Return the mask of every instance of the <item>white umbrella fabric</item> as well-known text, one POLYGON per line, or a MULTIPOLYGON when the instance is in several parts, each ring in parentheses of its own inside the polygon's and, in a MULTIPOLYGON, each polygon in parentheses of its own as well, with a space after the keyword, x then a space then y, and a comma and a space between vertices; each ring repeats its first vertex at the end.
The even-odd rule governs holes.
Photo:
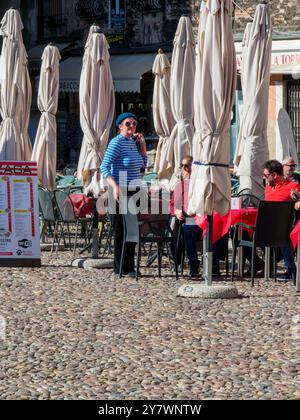
POLYGON ((82 181, 86 192, 92 191, 95 196, 99 195, 101 188, 100 167, 107 144, 110 130, 114 115, 115 100, 113 83, 109 63, 109 46, 105 37, 97 26, 92 26, 85 46, 85 50, 83 60, 83 66, 80 79, 80 122, 84 135, 79 159, 77 175, 82 181))
POLYGON ((175 125, 175 121, 172 113, 170 99, 170 68, 171 66, 168 58, 160 48, 155 59, 152 71, 155 76, 153 98, 153 117, 155 130, 159 137, 159 139, 154 167, 154 171, 157 172, 160 179, 164 178, 168 179, 171 177, 172 173, 171 163, 168 162, 168 152, 170 136, 172 130, 175 125))
POLYGON ((232 32, 232 0, 208 0, 201 3, 198 43, 197 66, 197 79, 195 84, 196 128, 196 135, 194 139, 194 161, 190 183, 189 200, 189 213, 194 213, 212 215, 214 209, 220 214, 226 214, 230 208, 230 177, 229 168, 230 154, 229 133, 231 114, 236 83, 236 64, 234 42, 232 32))
POLYGON ((201 4, 198 40, 197 69, 197 79, 195 85, 195 104, 198 108, 196 112, 196 135, 194 139, 194 159, 189 190, 189 213, 207 214, 207 226, 205 272, 205 283, 210 286, 212 282, 212 245, 213 211, 216 210, 220 215, 228 212, 230 208, 230 175, 229 170, 230 152, 229 133, 231 114, 236 83, 236 62, 234 44, 232 32, 232 0, 207 0, 201 4))
POLYGON ((20 126, 21 136, 21 140, 22 154, 21 159, 25 161, 30 161, 32 152, 32 146, 28 132, 32 97, 32 88, 28 68, 28 58, 25 50, 25 60, 22 64, 21 71, 21 89, 22 111, 19 115, 20 126))
POLYGON ((39 184, 51 191, 55 189, 56 166, 57 154, 57 138, 56 115, 58 105, 59 85, 59 62, 61 58, 58 48, 49 44, 44 50, 42 57, 42 62, 40 76, 38 96, 38 108, 42 114, 40 119, 35 141, 32 153, 31 160, 37 162, 38 166, 38 174, 39 184))
POLYGON ((22 68, 27 59, 21 32, 23 26, 19 12, 15 9, 9 9, 5 14, 1 22, 0 34, 4 37, 0 59, 0 110, 2 121, 0 128, 0 160, 21 160, 23 156, 22 149, 22 144, 20 140, 21 129, 20 124, 20 115, 22 111, 23 100, 22 95, 22 68))
POLYGON ((189 17, 181 17, 179 21, 174 39, 174 43, 172 55, 171 70, 170 95, 172 112, 176 122, 170 137, 168 155, 168 161, 172 163, 172 168, 174 172, 173 181, 174 183, 180 171, 180 165, 183 157, 192 153, 192 144, 194 132, 193 120, 194 110, 193 100, 194 92, 195 64, 195 46, 193 30, 189 17))
POLYGON ((235 154, 234 163, 237 168, 236 173, 240 179, 240 190, 248 188, 255 195, 259 196, 264 193, 262 182, 263 166, 268 157, 267 129, 268 115, 269 87, 272 43, 272 29, 270 15, 270 9, 268 4, 258 4, 255 13, 253 23, 247 25, 244 35, 243 46, 242 85, 244 102, 241 126, 235 154))

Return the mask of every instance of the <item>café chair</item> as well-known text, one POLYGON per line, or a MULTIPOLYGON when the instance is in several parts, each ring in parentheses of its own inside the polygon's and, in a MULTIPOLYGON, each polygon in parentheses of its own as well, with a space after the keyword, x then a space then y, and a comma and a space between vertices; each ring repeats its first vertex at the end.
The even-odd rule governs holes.
POLYGON ((52 192, 44 188, 40 187, 38 189, 38 198, 41 220, 42 223, 41 228, 40 238, 44 238, 48 234, 46 233, 52 234, 53 238, 51 252, 53 252, 55 241, 57 238, 58 224, 59 226, 60 221, 53 202, 53 196, 52 192))
MULTIPOLYGON (((290 239, 291 226, 292 222, 292 215, 294 206, 294 202, 282 202, 260 201, 258 208, 257 216, 255 225, 248 225, 243 223, 239 223, 234 227, 232 256, 231 277, 231 281, 233 281, 236 256, 238 246, 250 247, 252 251, 251 276, 251 286, 254 286, 255 260, 255 252, 257 247, 268 247, 273 248, 274 254, 273 262, 274 266, 274 279, 276 282, 277 268, 277 255, 276 250, 280 247, 289 247, 292 253, 292 247, 290 239), (249 232, 249 230, 254 233, 246 240, 238 237, 242 235, 243 231, 249 232)), ((293 269, 293 276, 295 275, 294 268, 293 269)))
MULTIPOLYGON (((165 244, 170 245, 174 239, 174 234, 170 227, 169 215, 146 215, 142 216, 128 212, 122 215, 123 219, 124 233, 119 276, 121 279, 123 272, 125 253, 125 247, 127 242, 132 242, 137 243, 136 272, 136 281, 138 281, 142 245, 149 243, 152 244, 156 244, 157 248, 158 272, 158 277, 161 278, 161 263, 163 251, 163 247, 165 244), (141 220, 143 216, 145 220, 141 220)), ((178 279, 178 262, 175 256, 175 271, 176 279, 178 279)))
POLYGON ((77 242, 79 227, 81 227, 81 231, 84 235, 85 244, 91 240, 91 230, 93 225, 94 219, 93 203, 86 203, 81 207, 80 212, 77 217, 75 213, 73 204, 71 199, 68 193, 62 190, 54 190, 54 198, 61 222, 61 232, 58 241, 57 250, 61 239, 64 235, 64 230, 66 226, 67 230, 70 251, 71 249, 71 232, 70 228, 75 226, 75 238, 74 243, 73 250, 74 256, 76 252, 77 242))
POLYGON ((244 189, 235 196, 241 198, 241 208, 245 208, 249 207, 258 208, 261 198, 258 197, 250 193, 244 191, 249 191, 248 189, 244 189))

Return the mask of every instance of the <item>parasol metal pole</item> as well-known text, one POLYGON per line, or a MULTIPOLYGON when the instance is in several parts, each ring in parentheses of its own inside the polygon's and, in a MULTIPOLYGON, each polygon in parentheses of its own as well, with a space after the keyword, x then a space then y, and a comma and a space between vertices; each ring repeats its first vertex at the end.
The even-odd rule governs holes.
POLYGON ((212 241, 213 235, 213 215, 207 215, 207 228, 206 243, 205 264, 205 274, 204 278, 206 287, 207 286, 212 286, 212 273, 213 251, 213 245, 212 241))
POLYGON ((92 231, 92 258, 97 260, 98 256, 98 219, 97 204, 96 206, 97 201, 94 197, 93 202, 93 209, 94 217, 92 231))
POLYGON ((270 251, 271 251, 270 247, 265 247, 265 280, 269 280, 270 274, 270 251))

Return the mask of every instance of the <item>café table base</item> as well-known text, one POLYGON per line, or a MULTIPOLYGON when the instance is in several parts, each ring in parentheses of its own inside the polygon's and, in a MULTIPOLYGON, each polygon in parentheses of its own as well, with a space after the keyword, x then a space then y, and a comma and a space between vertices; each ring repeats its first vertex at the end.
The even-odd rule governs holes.
MULTIPOLYGON (((40 243, 40 248, 42 252, 51 252, 53 247, 51 243, 40 243)), ((61 251, 68 250, 70 249, 63 244, 61 244, 58 246, 58 250, 61 251)), ((54 250, 56 250, 57 246, 57 244, 54 244, 54 250)))
POLYGON ((74 260, 73 260, 71 265, 74 267, 89 269, 110 269, 114 267, 114 263, 113 259, 105 258, 78 258, 74 260))
POLYGON ((191 284, 187 285, 182 285, 178 290, 177 296, 192 298, 213 299, 228 299, 237 298, 239 295, 238 291, 236 287, 230 285, 220 284, 208 286, 203 284, 191 284))

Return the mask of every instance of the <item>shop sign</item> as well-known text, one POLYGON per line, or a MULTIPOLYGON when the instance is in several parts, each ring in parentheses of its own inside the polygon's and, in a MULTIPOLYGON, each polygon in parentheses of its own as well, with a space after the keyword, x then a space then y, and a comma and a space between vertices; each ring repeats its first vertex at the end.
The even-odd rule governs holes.
POLYGON ((37 166, 36 162, 6 161, 0 161, 0 266, 41 266, 40 248, 38 188, 37 166))
MULTIPOLYGON (((271 60, 271 66, 275 66, 292 64, 298 62, 300 62, 300 50, 299 52, 279 53, 272 53, 271 60)), ((237 69, 241 69, 242 63, 242 55, 241 53, 236 56, 237 69)))
POLYGON ((124 35, 122 34, 116 34, 112 35, 106 35, 106 38, 110 46, 111 45, 124 45, 124 35))
POLYGON ((62 92, 78 92, 79 90, 79 80, 60 80, 59 85, 59 90, 62 92))

